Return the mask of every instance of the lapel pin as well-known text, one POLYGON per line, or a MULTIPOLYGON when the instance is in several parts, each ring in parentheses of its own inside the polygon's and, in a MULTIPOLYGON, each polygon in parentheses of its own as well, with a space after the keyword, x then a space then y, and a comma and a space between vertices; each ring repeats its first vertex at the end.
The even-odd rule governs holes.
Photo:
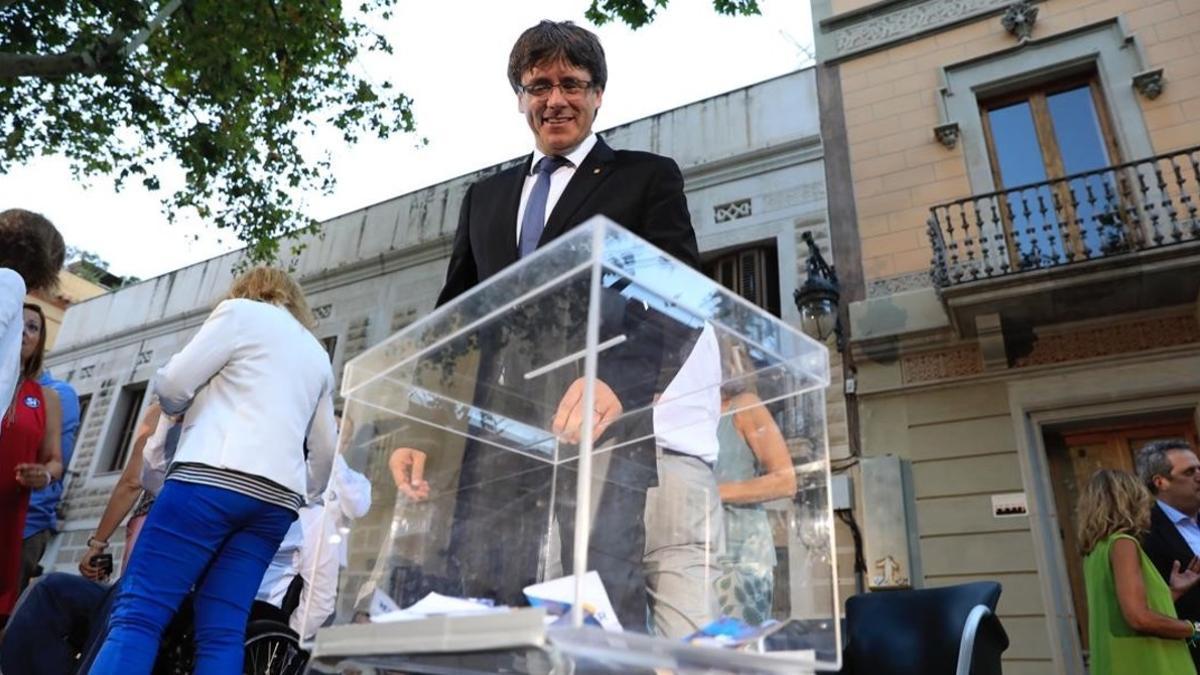
POLYGON ((595 174, 599 174, 601 171, 601 169, 599 168, 595 168, 593 172, 595 174))

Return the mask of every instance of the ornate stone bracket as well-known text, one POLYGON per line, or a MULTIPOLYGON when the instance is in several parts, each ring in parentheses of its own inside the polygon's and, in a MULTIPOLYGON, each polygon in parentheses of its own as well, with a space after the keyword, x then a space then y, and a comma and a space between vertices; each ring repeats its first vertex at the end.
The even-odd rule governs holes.
POLYGON ((958 122, 949 122, 934 127, 934 135, 938 142, 948 149, 954 149, 960 136, 960 128, 958 122))
POLYGON ((985 370, 989 371, 1002 370, 1008 368, 1009 364, 1002 321, 999 315, 994 313, 975 316, 975 322, 978 342, 985 370))
POLYGON ((1132 83, 1135 89, 1141 94, 1147 98, 1152 100, 1158 97, 1163 92, 1165 85, 1164 71, 1163 68, 1157 68, 1140 72, 1133 76, 1132 83))
POLYGON ((1031 39, 1034 24, 1038 14, 1038 8, 1034 6, 1027 0, 1020 0, 1008 7, 1001 19, 1002 24, 1006 31, 1016 37, 1020 43, 1024 43, 1031 39))

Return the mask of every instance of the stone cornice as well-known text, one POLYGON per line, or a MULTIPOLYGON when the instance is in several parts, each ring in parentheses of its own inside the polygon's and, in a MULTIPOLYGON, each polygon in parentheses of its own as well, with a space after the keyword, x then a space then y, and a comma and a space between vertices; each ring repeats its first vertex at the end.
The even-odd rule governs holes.
POLYGON ((687 168, 683 170, 686 190, 696 190, 753 176, 791 166, 821 159, 824 153, 819 133, 772 145, 687 168))
POLYGON ((985 16, 1003 13, 1014 0, 883 0, 858 10, 821 19, 817 24, 827 53, 819 55, 822 62, 834 62, 915 38, 985 16))
POLYGON ((453 239, 453 233, 419 242, 411 246, 360 259, 335 267, 323 270, 303 277, 301 282, 307 295, 315 294, 389 274, 404 269, 436 261, 445 257, 449 254, 453 239))

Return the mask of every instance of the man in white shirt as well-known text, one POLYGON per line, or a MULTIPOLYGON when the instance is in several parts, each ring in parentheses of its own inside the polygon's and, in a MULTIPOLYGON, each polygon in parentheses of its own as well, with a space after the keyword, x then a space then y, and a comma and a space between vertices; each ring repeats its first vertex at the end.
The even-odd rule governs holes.
POLYGON ((720 452, 717 431, 721 410, 721 368, 720 351, 713 325, 704 325, 689 354, 654 406, 653 416, 658 456, 658 486, 648 489, 645 520, 646 544, 643 562, 649 598, 650 626, 655 634, 675 639, 684 638, 720 616, 714 584, 720 571, 717 560, 724 552, 725 529, 717 482, 713 470, 720 452))
POLYGON ((330 480, 322 501, 302 508, 265 575, 256 598, 280 607, 294 578, 298 575, 304 580, 297 609, 290 616, 289 625, 302 639, 310 638, 335 611, 340 568, 345 566, 347 554, 345 537, 348 523, 365 515, 371 504, 371 484, 364 475, 350 468, 339 451, 335 458, 330 480))

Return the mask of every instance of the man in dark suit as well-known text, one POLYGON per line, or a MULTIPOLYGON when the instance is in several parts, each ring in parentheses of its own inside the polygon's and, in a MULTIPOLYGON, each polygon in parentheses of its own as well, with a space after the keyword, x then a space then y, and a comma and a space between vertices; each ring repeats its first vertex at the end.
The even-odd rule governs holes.
MULTIPOLYGON (((1200 462, 1191 446, 1183 440, 1166 440, 1149 444, 1140 451, 1136 462, 1138 473, 1156 499, 1156 503, 1152 506, 1150 530, 1143 537, 1143 549, 1164 579, 1169 583, 1173 566, 1178 563, 1181 569, 1186 569, 1196 555, 1200 555, 1200 526, 1197 522, 1197 516, 1200 511, 1200 462)), ((1200 586, 1186 593, 1175 602, 1178 617, 1194 621, 1200 620, 1200 586)), ((1193 647, 1191 652, 1193 660, 1200 670, 1200 649, 1193 647)))
MULTIPOLYGON (((523 163, 473 184, 464 196, 446 279, 436 304, 445 304, 596 215, 606 216, 684 263, 698 268, 699 254, 684 195, 682 174, 674 160, 645 152, 613 150, 591 130, 603 98, 607 73, 604 52, 595 35, 569 22, 542 22, 522 33, 509 56, 508 77, 534 139, 534 151, 523 163)), ((484 594, 515 604, 521 586, 548 574, 544 568, 548 543, 526 552, 516 550, 523 544, 553 537, 546 524, 547 493, 554 494, 562 573, 571 574, 572 506, 573 470, 549 472, 513 453, 489 451, 485 430, 473 429, 453 488, 458 490, 449 554, 458 564, 464 595, 484 594)), ((625 628, 645 629, 646 591, 640 563, 643 555, 645 492, 657 480, 654 442, 650 440, 607 452, 604 484, 597 501, 588 567, 599 572, 625 628)), ((627 340, 601 355, 595 390, 595 438, 599 444, 619 431, 608 428, 626 411, 647 409, 678 368, 693 336, 670 335, 670 328, 648 304, 622 301, 619 286, 606 286, 607 326, 618 328, 627 340)), ((551 431, 570 442, 577 442, 581 433, 583 382, 577 367, 533 384, 512 385, 513 374, 530 372, 528 349, 512 349, 512 335, 482 339, 474 397, 494 410, 510 405, 509 418, 534 419, 540 414, 551 431), (559 400, 556 410, 535 410, 530 401, 559 400)), ((411 446, 395 449, 389 463, 399 489, 413 499, 427 499, 430 490, 424 475, 426 438, 414 433, 407 439, 411 446)), ((549 322, 566 343, 578 336, 579 316, 549 322)), ((626 428, 620 432, 650 439, 653 432, 626 428)))

